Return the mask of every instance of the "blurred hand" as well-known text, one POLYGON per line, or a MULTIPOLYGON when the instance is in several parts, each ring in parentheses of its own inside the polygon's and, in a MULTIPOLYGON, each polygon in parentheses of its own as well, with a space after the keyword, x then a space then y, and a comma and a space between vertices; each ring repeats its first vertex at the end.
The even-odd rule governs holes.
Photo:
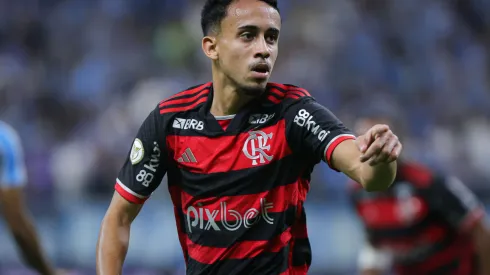
POLYGON ((362 154, 360 160, 362 162, 368 162, 372 166, 382 163, 389 163, 398 159, 402 149, 402 146, 397 137, 390 129, 388 125, 378 124, 370 128, 367 132, 356 139, 356 143, 362 154))

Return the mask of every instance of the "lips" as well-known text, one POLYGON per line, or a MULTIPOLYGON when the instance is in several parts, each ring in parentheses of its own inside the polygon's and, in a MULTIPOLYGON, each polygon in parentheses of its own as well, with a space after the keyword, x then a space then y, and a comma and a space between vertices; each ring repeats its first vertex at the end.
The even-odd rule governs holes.
POLYGON ((252 71, 259 73, 269 73, 270 71, 270 66, 266 63, 259 63, 252 66, 252 71))
POLYGON ((258 63, 256 64, 255 64, 251 67, 252 75, 253 78, 263 81, 263 80, 267 80, 270 74, 270 65, 267 63, 258 63))

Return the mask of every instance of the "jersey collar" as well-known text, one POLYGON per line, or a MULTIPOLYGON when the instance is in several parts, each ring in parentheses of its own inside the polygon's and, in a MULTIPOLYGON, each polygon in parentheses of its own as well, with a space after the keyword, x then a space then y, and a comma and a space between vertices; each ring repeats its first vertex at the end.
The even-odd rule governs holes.
POLYGON ((263 99, 266 95, 268 91, 265 91, 262 96, 258 98, 253 100, 243 107, 235 116, 226 130, 227 131, 223 130, 221 126, 216 119, 210 112, 210 110, 213 100, 214 90, 212 84, 209 92, 207 99, 200 109, 199 112, 199 116, 205 120, 208 130, 213 133, 225 133, 235 134, 239 133, 241 129, 245 128, 251 114, 258 111, 262 107, 263 99))

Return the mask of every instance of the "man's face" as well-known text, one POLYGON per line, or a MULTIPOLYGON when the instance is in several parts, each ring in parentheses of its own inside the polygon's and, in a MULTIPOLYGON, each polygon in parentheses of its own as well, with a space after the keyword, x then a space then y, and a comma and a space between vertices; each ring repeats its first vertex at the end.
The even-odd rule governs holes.
POLYGON ((221 30, 216 39, 219 66, 222 71, 239 89, 244 91, 249 95, 259 95, 264 91, 278 54, 278 45, 279 31, 281 26, 280 15, 274 8, 263 2, 255 0, 239 0, 230 5, 226 16, 221 23, 221 30))

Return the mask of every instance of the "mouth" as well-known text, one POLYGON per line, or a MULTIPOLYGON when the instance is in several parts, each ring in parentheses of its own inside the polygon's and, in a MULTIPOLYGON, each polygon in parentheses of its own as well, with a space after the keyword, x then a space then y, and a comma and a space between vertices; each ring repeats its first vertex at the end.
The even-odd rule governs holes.
POLYGON ((269 76, 270 72, 270 66, 266 63, 258 63, 258 64, 253 65, 251 70, 254 76, 254 78, 266 78, 269 76))

